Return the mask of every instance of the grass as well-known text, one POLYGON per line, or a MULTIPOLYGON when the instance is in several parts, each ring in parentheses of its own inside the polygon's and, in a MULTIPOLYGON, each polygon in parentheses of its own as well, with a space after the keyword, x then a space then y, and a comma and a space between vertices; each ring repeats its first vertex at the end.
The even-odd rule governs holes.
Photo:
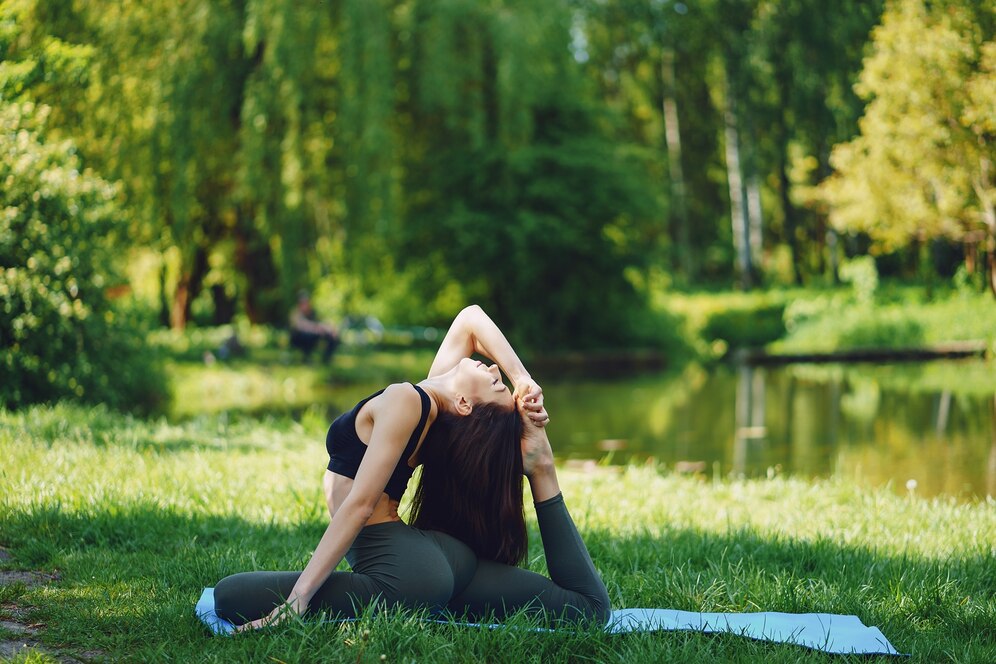
POLYGON ((815 289, 779 289, 744 292, 677 292, 656 295, 653 304, 654 308, 680 315, 684 321, 685 333, 702 359, 721 357, 729 348, 765 346, 773 352, 798 353, 825 352, 854 348, 914 347, 966 340, 984 340, 996 351, 996 302, 991 294, 939 287, 934 288, 898 283, 885 283, 872 292, 863 294, 850 287, 815 289))
POLYGON ((989 293, 943 292, 928 297, 920 288, 892 288, 879 295, 874 303, 862 303, 843 293, 804 297, 791 302, 784 312, 788 336, 772 345, 772 349, 781 352, 817 352, 859 347, 868 348, 914 347, 968 340, 983 340, 996 349, 996 302, 989 293))
MULTIPOLYGON (((302 568, 326 523, 319 479, 325 461, 319 420, 205 415, 177 422, 135 419, 102 410, 61 405, 0 414, 0 543, 13 556, 2 566, 59 573, 52 584, 7 586, 0 590, 0 618, 45 624, 37 637, 41 645, 19 661, 53 661, 51 653, 126 661, 382 661, 533 661, 847 662, 860 660, 737 638, 686 633, 612 635, 564 631, 550 634, 475 630, 419 623, 412 614, 390 613, 339 626, 303 622, 234 638, 210 637, 191 612, 201 588, 230 573, 252 569, 302 568)), ((809 611, 856 614, 867 624, 879 626, 899 651, 912 652, 914 662, 996 662, 996 503, 902 498, 885 489, 868 490, 840 481, 715 481, 665 474, 652 465, 588 473, 563 469, 561 481, 570 507, 616 607, 653 606, 706 611, 809 611)), ((531 521, 530 569, 545 570, 535 524, 531 521)))

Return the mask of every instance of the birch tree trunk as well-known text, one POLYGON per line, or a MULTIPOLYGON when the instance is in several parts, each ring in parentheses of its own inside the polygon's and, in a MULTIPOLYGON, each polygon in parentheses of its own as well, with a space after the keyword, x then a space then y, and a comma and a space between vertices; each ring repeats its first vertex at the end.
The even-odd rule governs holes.
POLYGON ((678 248, 678 265, 688 280, 693 279, 695 269, 691 247, 682 160, 680 129, 676 98, 676 83, 673 48, 665 47, 662 52, 661 65, 662 84, 663 91, 662 106, 672 199, 672 226, 678 248))
POLYGON ((746 290, 752 287, 752 275, 751 248, 749 239, 750 225, 748 217, 739 143, 739 134, 735 93, 730 81, 730 73, 727 72, 725 90, 724 131, 725 153, 731 210, 732 235, 736 257, 736 270, 741 288, 746 290))
POLYGON ((763 247, 763 215, 760 186, 760 181, 756 167, 752 167, 747 182, 747 210, 749 221, 749 243, 752 278, 760 274, 761 262, 763 247))

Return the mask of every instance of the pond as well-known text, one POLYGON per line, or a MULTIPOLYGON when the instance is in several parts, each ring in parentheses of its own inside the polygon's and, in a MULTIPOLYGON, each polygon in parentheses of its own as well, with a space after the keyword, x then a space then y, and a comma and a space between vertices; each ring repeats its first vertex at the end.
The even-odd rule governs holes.
MULTIPOLYGON (((683 370, 606 378, 536 376, 543 384, 552 421, 549 429, 557 456, 573 465, 643 463, 652 460, 670 470, 712 477, 763 477, 780 474, 802 477, 844 477, 866 485, 890 485, 895 492, 926 497, 945 495, 967 500, 996 496, 996 365, 983 360, 947 361, 885 365, 799 365, 764 367, 721 365, 707 369, 694 365, 683 370)), ((317 439, 332 418, 384 384, 362 381, 321 386, 312 392, 284 388, 304 382, 297 373, 286 379, 270 369, 277 394, 255 389, 245 370, 217 375, 212 388, 198 372, 200 389, 187 398, 188 410, 197 411, 209 403, 225 411, 237 400, 249 415, 285 413, 305 420, 317 439), (249 386, 239 390, 237 381, 244 380, 249 386), (234 400, 227 407, 218 398, 234 400)))
POLYGON ((544 386, 552 418, 551 435, 559 455, 614 463, 655 460, 676 471, 723 477, 762 477, 779 474, 807 477, 843 476, 867 485, 890 485, 898 493, 913 491, 919 496, 949 495, 964 499, 996 497, 996 367, 984 361, 946 362, 876 366, 804 365, 774 367, 720 366, 708 371, 693 366, 679 375, 650 376, 610 381, 547 382, 544 386))

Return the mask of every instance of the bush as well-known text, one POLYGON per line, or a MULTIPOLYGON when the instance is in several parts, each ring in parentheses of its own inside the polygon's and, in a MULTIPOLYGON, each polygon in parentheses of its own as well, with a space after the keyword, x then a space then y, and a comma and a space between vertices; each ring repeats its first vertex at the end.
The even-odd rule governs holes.
POLYGON ((872 305, 875 301, 875 297, 879 284, 878 273, 874 258, 870 256, 860 256, 844 262, 840 269, 840 277, 843 282, 851 283, 857 302, 863 305, 872 305))
POLYGON ((844 316, 845 323, 840 330, 838 336, 838 343, 841 347, 852 348, 896 348, 920 346, 924 341, 924 327, 915 319, 896 309, 887 309, 878 312, 873 316, 853 315, 844 316))
POLYGON ((785 303, 765 303, 753 306, 733 307, 712 313, 702 331, 703 337, 710 341, 722 339, 731 347, 759 347, 781 338, 786 330, 784 321, 785 303))
POLYGON ((143 334, 135 313, 113 307, 104 290, 116 284, 114 234, 119 226, 115 187, 83 168, 72 142, 45 142, 45 108, 27 104, 0 106, 0 276, 0 404, 10 408, 68 398, 125 409, 149 411, 162 406, 167 392, 164 379, 153 355, 142 346, 143 334))

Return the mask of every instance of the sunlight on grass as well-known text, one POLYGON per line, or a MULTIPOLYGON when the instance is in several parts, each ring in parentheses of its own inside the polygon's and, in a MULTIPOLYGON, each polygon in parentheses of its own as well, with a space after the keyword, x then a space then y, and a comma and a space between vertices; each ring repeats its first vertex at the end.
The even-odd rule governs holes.
MULTIPOLYGON (((82 649, 95 645, 87 626, 96 619, 105 635, 98 644, 116 658, 155 659, 167 651, 174 656, 237 661, 251 643, 294 660, 355 658, 356 649, 335 638, 337 650, 321 643, 336 630, 313 625, 240 639, 207 639, 193 619, 191 609, 201 588, 236 570, 301 568, 327 522, 319 481, 326 461, 321 436, 289 420, 243 420, 204 416, 180 424, 137 420, 103 411, 62 406, 0 414, 0 508, 0 543, 12 550, 18 565, 62 573, 53 585, 26 588, 18 602, 29 607, 33 619, 60 626, 49 634, 82 649)), ((653 606, 712 611, 782 610, 854 613, 883 629, 896 646, 928 662, 948 650, 982 661, 996 650, 992 638, 972 641, 971 636, 996 626, 996 503, 904 498, 883 490, 865 490, 841 481, 714 481, 665 473, 655 465, 562 471, 562 484, 571 510, 617 606, 653 606)), ((622 640, 604 636, 558 635, 542 646, 519 638, 504 642, 487 633, 415 628, 401 615, 369 618, 380 632, 368 647, 396 659, 520 658, 529 659, 536 649, 553 657, 555 644, 577 653, 595 647, 608 659, 733 661, 788 661, 817 656, 799 649, 684 635, 634 635, 622 640)), ((530 508, 530 569, 545 570, 530 508)))

